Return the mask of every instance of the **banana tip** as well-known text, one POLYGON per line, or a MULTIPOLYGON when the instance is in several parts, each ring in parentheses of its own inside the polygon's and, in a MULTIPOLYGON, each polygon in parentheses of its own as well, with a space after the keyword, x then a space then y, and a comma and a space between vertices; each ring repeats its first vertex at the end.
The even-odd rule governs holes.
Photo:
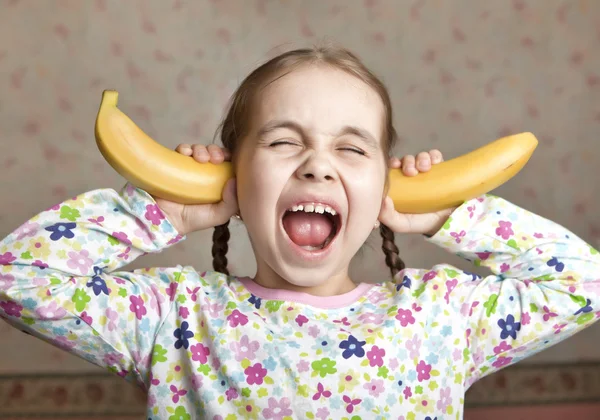
POLYGON ((111 106, 116 107, 118 103, 118 92, 115 90, 105 90, 103 91, 102 100, 102 105, 111 106))

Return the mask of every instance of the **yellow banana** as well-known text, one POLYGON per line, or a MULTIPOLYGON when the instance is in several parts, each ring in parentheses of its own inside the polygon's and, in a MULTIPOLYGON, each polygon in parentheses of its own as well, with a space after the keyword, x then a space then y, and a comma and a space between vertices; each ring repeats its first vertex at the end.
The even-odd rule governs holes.
MULTIPOLYGON (((142 131, 128 116, 118 109, 118 91, 106 90, 103 94, 95 125, 95 133, 97 145, 105 160, 122 176, 132 184, 157 197, 184 204, 202 204, 215 203, 221 200, 224 186, 228 179, 234 176, 233 166, 228 162, 220 164, 200 163, 189 157, 180 154, 159 144, 142 131)), ((530 133, 523 133, 496 140, 464 155, 433 166, 429 172, 410 177, 406 176, 398 169, 389 170, 389 195, 392 199, 396 210, 403 213, 427 213, 458 205, 467 200, 488 192, 504 183, 516 175, 529 160, 538 143, 534 135, 530 133)))

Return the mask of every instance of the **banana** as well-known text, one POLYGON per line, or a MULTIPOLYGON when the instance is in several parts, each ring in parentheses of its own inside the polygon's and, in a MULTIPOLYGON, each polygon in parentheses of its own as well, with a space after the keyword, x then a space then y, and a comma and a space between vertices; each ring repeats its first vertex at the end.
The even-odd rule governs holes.
MULTIPOLYGON (((214 164, 197 162, 192 157, 184 156, 159 144, 142 131, 128 116, 118 109, 118 91, 104 90, 95 125, 96 143, 105 160, 122 176, 133 185, 157 197, 183 204, 201 204, 216 203, 222 199, 222 192, 226 181, 235 175, 231 163, 214 164)), ((389 195, 392 199, 396 210, 402 213, 428 213, 459 205, 465 201, 495 189, 516 175, 526 164, 539 143, 533 134, 527 132, 501 138, 466 154, 433 166, 430 171, 414 176, 405 176, 400 169, 389 170, 389 195)))

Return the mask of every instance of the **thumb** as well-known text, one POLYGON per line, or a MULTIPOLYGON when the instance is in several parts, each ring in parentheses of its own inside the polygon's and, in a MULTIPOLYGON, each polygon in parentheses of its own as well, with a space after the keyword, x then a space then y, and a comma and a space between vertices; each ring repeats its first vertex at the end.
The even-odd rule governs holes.
POLYGON ((237 185, 236 178, 230 178, 227 182, 224 188, 223 193, 223 199, 218 203, 214 205, 214 212, 217 219, 224 223, 237 213, 239 209, 238 205, 237 196, 237 185))
POLYGON ((394 206, 393 201, 389 196, 386 196, 382 203, 382 205, 378 219, 383 224, 389 227, 393 231, 398 233, 406 231, 407 227, 407 223, 406 216, 401 214, 396 211, 394 206))

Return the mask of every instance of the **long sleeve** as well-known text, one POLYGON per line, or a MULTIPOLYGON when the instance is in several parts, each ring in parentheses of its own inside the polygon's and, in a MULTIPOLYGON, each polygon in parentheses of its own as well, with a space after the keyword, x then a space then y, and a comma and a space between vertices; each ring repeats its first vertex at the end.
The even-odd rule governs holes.
POLYGON ((480 378, 562 341, 595 322, 600 316, 600 254, 576 235, 557 224, 498 197, 487 195, 463 204, 451 216, 443 228, 434 236, 428 240, 470 261, 475 265, 489 268, 493 274, 482 277, 446 266, 437 266, 433 269, 445 282, 448 302, 456 311, 466 331, 466 348, 462 355, 467 368, 465 373, 467 387, 480 378))
POLYGON ((96 190, 82 194, 38 214, 0 242, 0 316, 10 324, 26 332, 140 384, 147 384, 148 370, 152 357, 155 334, 170 309, 179 278, 186 273, 182 268, 136 270, 132 272, 117 271, 143 254, 160 252, 182 239, 148 194, 128 185, 119 193, 110 189, 96 190))

